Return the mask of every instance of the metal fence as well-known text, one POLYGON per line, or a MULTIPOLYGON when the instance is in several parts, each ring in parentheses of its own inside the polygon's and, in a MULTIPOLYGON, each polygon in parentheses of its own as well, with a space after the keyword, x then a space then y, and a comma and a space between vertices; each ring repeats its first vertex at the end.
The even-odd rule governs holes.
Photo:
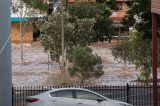
MULTIPOLYGON (((153 102, 152 97, 153 93, 152 88, 152 84, 144 84, 140 83, 142 84, 128 84, 124 86, 44 86, 26 87, 13 87, 13 106, 25 106, 26 102, 25 103, 25 98, 28 96, 32 96, 40 93, 51 89, 54 88, 71 87, 84 88, 89 89, 96 92, 101 94, 108 98, 109 98, 122 101, 127 102, 134 105, 135 106, 153 106, 153 102)), ((160 83, 158 86, 158 96, 160 97, 160 83)), ((160 106, 160 98, 159 99, 159 106, 160 106)))

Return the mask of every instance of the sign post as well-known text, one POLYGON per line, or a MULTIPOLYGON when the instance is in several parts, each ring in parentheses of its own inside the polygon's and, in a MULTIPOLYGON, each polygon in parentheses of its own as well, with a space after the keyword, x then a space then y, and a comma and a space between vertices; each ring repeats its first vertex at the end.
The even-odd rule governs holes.
POLYGON ((9 0, 0 0, 0 106, 12 106, 12 80, 11 63, 11 50, 10 33, 10 9, 11 1, 9 0))

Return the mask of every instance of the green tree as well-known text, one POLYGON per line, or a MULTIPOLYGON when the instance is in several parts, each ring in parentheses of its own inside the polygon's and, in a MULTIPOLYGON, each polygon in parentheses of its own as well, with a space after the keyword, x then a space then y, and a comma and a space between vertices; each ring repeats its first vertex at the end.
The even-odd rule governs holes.
MULTIPOLYGON (((50 54, 52 61, 55 61, 59 63, 60 69, 61 71, 61 62, 60 58, 62 54, 61 47, 61 27, 60 14, 62 14, 58 11, 56 11, 48 17, 45 21, 46 22, 38 22, 38 24, 41 34, 41 43, 44 48, 44 49, 47 53, 47 50, 50 54)), ((95 22, 94 19, 81 19, 73 18, 68 12, 64 12, 64 30, 65 48, 67 57, 68 57, 68 51, 72 48, 73 48, 77 45, 85 46, 90 44, 90 36, 89 36, 92 31, 92 28, 95 22)), ((69 58, 65 58, 67 59, 69 58)))
POLYGON ((47 11, 48 9, 48 4, 43 1, 45 0, 22 0, 28 7, 40 10, 41 11, 47 11))
POLYGON ((69 67, 69 72, 72 76, 76 76, 80 79, 81 83, 81 85, 84 85, 86 80, 88 80, 90 78, 94 78, 92 77, 96 78, 100 77, 104 72, 102 70, 102 66, 103 68, 101 58, 99 56, 95 55, 92 54, 92 49, 88 48, 90 47, 84 47, 78 46, 73 49, 72 49, 70 53, 71 53, 70 58, 72 62, 73 63, 71 67, 69 67))
POLYGON ((146 81, 151 78, 151 40, 149 39, 144 39, 143 36, 144 33, 142 32, 134 31, 132 36, 131 39, 131 43, 132 55, 134 60, 133 61, 136 66, 136 68, 140 70, 140 79, 146 81))
POLYGON ((131 51, 133 58, 133 62, 140 71, 141 80, 145 80, 146 82, 150 77, 151 79, 150 73, 151 75, 151 36, 152 38, 151 29, 152 22, 151 13, 151 0, 146 0, 144 3, 144 0, 131 0, 133 1, 128 1, 127 3, 129 7, 129 10, 128 10, 126 15, 125 18, 122 23, 129 27, 133 27, 133 31, 134 30, 131 37, 131 45, 132 53, 131 51))
POLYGON ((126 66, 127 62, 128 62, 132 63, 133 61, 132 52, 131 45, 131 41, 127 40, 123 40, 120 42, 112 48, 111 47, 112 54, 115 60, 117 60, 119 62, 124 62, 124 67, 126 71, 126 66))
POLYGON ((118 4, 117 0, 97 0, 97 2, 104 3, 108 6, 106 7, 108 7, 112 10, 118 10, 119 8, 117 4, 118 4))
POLYGON ((152 23, 151 16, 151 0, 146 0, 145 2, 142 0, 131 0, 133 1, 128 1, 129 10, 128 10, 124 20, 123 21, 124 24, 130 27, 131 27, 135 26, 134 27, 138 32, 142 31, 146 34, 144 34, 146 38, 151 38, 151 21, 152 23))
POLYGON ((112 14, 110 9, 106 3, 107 2, 103 2, 99 3, 77 3, 69 5, 67 9, 68 9, 69 13, 75 17, 82 19, 85 18, 95 18, 96 22, 93 28, 94 28, 94 33, 92 35, 92 42, 103 41, 111 40, 111 35, 113 35, 113 28, 111 28, 112 23, 113 23, 111 19, 108 17, 112 14))

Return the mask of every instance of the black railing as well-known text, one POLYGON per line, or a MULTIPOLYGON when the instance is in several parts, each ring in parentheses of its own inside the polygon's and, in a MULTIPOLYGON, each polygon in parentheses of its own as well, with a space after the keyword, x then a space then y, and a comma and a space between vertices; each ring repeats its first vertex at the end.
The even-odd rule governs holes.
MULTIPOLYGON (((152 105, 153 103, 152 97, 153 93, 152 88, 152 84, 128 84, 125 86, 74 86, 75 87, 80 88, 84 88, 89 89, 105 96, 105 97, 113 99, 122 101, 127 102, 134 105, 135 106, 154 106, 152 105)), ((43 92, 49 90, 53 88, 71 87, 73 86, 48 86, 47 87, 41 86, 38 86, 34 87, 13 87, 13 106, 25 106, 26 103, 25 100, 27 96, 32 96, 43 92)), ((160 98, 160 85, 158 85, 158 94, 160 98)), ((160 99, 158 99, 159 101, 159 106, 160 106, 160 99)))

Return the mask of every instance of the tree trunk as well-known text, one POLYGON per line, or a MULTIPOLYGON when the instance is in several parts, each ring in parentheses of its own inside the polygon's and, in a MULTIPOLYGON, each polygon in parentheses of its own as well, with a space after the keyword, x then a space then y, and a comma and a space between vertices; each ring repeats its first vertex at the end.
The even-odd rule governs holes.
POLYGON ((81 84, 79 85, 83 86, 85 81, 83 80, 81 80, 81 84))
POLYGON ((65 53, 64 42, 64 21, 63 8, 63 0, 61 0, 61 9, 60 7, 61 11, 61 33, 62 47, 62 60, 61 67, 62 67, 61 71, 65 78, 65 63, 64 58, 65 60, 64 51, 65 53))
MULTIPOLYGON (((61 66, 61 63, 62 62, 58 61, 60 72, 62 68, 61 66)), ((61 71, 61 73, 62 73, 62 72, 61 71)))
POLYGON ((20 37, 21 51, 21 61, 23 61, 23 37, 22 24, 22 16, 23 12, 22 7, 23 9, 22 4, 22 0, 20 0, 20 6, 21 4, 20 8, 21 6, 20 15, 20 37))

